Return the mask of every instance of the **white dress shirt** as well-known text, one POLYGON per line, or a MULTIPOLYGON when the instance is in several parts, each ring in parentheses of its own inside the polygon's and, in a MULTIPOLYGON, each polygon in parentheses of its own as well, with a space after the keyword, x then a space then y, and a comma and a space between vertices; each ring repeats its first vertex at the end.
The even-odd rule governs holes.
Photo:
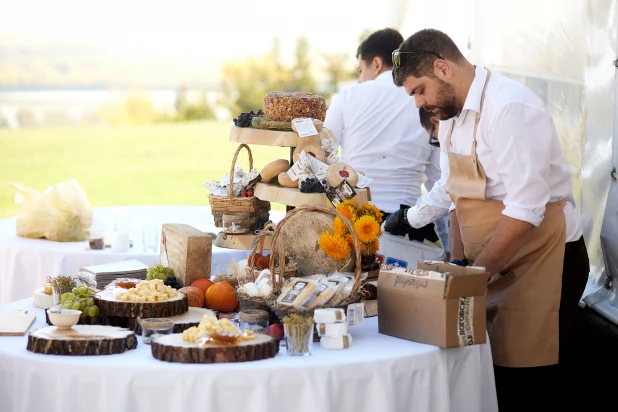
POLYGON ((393 83, 391 71, 386 71, 373 80, 351 86, 341 91, 333 100, 326 114, 324 126, 332 130, 337 138, 341 151, 341 161, 364 173, 374 181, 370 185, 373 203, 383 212, 393 212, 399 209, 400 204, 414 205, 421 194, 421 179, 424 171, 427 178, 427 185, 433 185, 440 175, 438 158, 431 156, 435 148, 428 143, 429 136, 420 123, 419 115, 413 99, 409 97, 403 88, 399 88, 393 83))
MULTIPOLYGON (((566 197, 568 201, 564 209, 567 229, 567 242, 578 240, 582 233, 581 224, 573 205, 570 167, 563 153, 551 115, 542 100, 522 84, 499 75, 493 72, 487 87, 483 109, 477 132, 477 155, 486 177, 485 198, 504 202, 504 215, 539 226, 543 220, 546 204, 566 197)), ((477 66, 474 79, 471 85, 462 110, 458 116, 440 123, 439 138, 442 150, 440 160, 441 178, 427 195, 422 197, 408 212, 408 220, 413 227, 421 227, 454 209, 451 199, 444 189, 449 173, 448 155, 446 151, 446 138, 453 121, 455 124, 451 139, 451 153, 458 155, 470 155, 475 121, 475 112, 479 112, 481 96, 487 75, 486 68, 477 66)))

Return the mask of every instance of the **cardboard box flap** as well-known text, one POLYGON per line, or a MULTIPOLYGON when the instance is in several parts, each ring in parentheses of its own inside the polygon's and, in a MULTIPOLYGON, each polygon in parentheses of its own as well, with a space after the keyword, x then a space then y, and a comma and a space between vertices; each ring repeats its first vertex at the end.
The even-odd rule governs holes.
POLYGON ((412 295, 420 295, 440 299, 444 298, 445 283, 444 280, 439 280, 412 276, 401 271, 382 271, 381 269, 378 280, 378 297, 382 294, 381 290, 386 290, 390 292, 412 295))
POLYGON ((444 273, 448 273, 445 294, 447 298, 474 296, 484 296, 486 293, 486 288, 488 275, 484 268, 480 267, 464 267, 447 263, 435 261, 418 261, 418 269, 435 271, 444 273))

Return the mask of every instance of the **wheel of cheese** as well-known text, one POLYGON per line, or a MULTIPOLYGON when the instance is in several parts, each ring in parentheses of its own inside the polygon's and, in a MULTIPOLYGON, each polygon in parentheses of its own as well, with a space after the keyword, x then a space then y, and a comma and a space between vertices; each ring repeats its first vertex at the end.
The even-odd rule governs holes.
POLYGON ((261 177, 264 182, 269 182, 276 178, 280 173, 285 172, 290 168, 289 161, 284 159, 278 159, 266 165, 260 172, 261 177))
POLYGON ((288 172, 283 172, 278 175, 278 182, 281 186, 293 188, 298 188, 298 184, 297 182, 292 180, 287 173, 288 172))
POLYGON ((324 151, 321 146, 313 143, 302 146, 296 147, 293 153, 293 161, 296 162, 299 160, 300 153, 303 151, 309 155, 314 157, 322 162, 326 162, 326 155, 324 151))
POLYGON ((350 166, 346 164, 340 162, 338 163, 334 163, 330 165, 327 171, 326 178, 327 181, 330 186, 335 187, 341 183, 345 179, 351 186, 355 186, 358 182, 358 175, 356 171, 350 166))
MULTIPOLYGON (((322 131, 323 127, 323 122, 320 120, 316 119, 312 119, 313 121, 313 123, 318 133, 319 133, 322 131)), ((293 131, 298 132, 294 123, 294 121, 302 118, 296 118, 292 120, 291 125, 293 131)))
POLYGON ((264 99, 264 116, 270 119, 279 121, 290 122, 292 119, 301 117, 312 118, 324 121, 326 112, 326 102, 324 97, 318 94, 311 93, 289 92, 271 92, 266 95, 264 99))

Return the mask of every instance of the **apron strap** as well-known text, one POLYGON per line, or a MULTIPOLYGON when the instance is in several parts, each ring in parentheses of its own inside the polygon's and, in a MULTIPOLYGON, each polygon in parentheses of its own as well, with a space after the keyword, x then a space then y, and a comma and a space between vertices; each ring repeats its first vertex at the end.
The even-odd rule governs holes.
MULTIPOLYGON (((480 122, 482 112, 486 93, 488 83, 490 79, 492 72, 487 68, 487 77, 482 91, 479 112, 476 113, 475 118, 475 122, 473 134, 473 138, 471 150, 471 156, 473 156, 473 163, 477 164, 478 158, 476 151, 476 136, 479 122, 480 122)), ((451 139, 454 128, 455 122, 454 118, 451 123, 451 126, 447 135, 446 144, 447 149, 450 153, 451 149, 451 139)), ((478 171, 478 166, 475 170, 475 176, 480 177, 478 171)))

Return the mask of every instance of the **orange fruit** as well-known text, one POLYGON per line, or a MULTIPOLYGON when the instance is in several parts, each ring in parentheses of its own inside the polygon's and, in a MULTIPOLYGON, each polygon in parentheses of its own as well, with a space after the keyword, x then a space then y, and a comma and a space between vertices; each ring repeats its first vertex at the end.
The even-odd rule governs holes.
POLYGON ((205 297, 203 293, 200 288, 193 286, 188 286, 180 289, 178 291, 183 293, 187 295, 190 307, 204 307, 205 297))
POLYGON ((221 312, 231 312, 237 307, 239 302, 234 292, 235 292, 234 287, 232 287, 226 279, 210 286, 207 290, 205 295, 206 307, 209 309, 221 312))
POLYGON ((210 286, 214 284, 215 283, 208 278, 200 278, 193 281, 190 286, 194 286, 200 288, 204 294, 205 294, 207 290, 210 286))

